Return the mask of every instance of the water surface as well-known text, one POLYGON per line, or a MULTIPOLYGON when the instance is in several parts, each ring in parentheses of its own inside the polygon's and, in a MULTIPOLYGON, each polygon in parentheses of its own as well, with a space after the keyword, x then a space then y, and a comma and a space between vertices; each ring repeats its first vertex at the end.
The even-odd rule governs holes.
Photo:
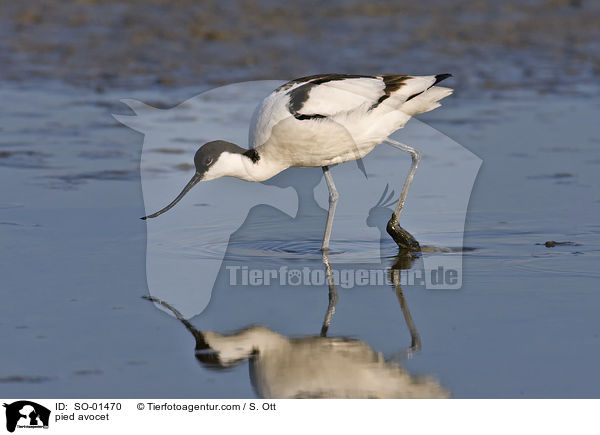
MULTIPOLYGON (((337 287, 338 300, 327 336, 356 340, 413 376, 424 375, 457 397, 598 397, 600 382, 595 374, 600 355, 600 325, 597 318, 600 239, 599 153, 598 101, 580 96, 536 96, 514 93, 500 99, 453 96, 442 108, 420 118, 469 149, 484 160, 470 200, 466 226, 463 288, 455 291, 430 291, 419 285, 402 285, 404 298, 422 341, 422 350, 406 357, 411 338, 394 286, 337 287), (569 242, 546 248, 546 241, 569 242)), ((146 225, 137 218, 145 214, 138 170, 143 136, 115 122, 110 113, 133 114, 118 99, 129 97, 170 107, 197 94, 197 89, 183 88, 166 95, 155 91, 94 93, 61 85, 28 86, 4 83, 0 151, 0 232, 3 239, 0 342, 4 351, 0 373, 0 396, 11 397, 255 397, 247 358, 227 370, 215 371, 194 357, 195 339, 181 322, 140 297, 148 294, 145 269, 146 225)), ((261 211, 249 226, 232 233, 226 261, 222 264, 208 309, 190 321, 196 329, 224 334, 258 324, 288 339, 319 336, 329 303, 329 286, 230 286, 227 264, 324 268, 318 249, 318 231, 301 240, 292 233, 276 242, 266 236, 279 226, 284 233, 294 226, 294 218, 322 219, 326 202, 326 192, 318 189, 307 210, 261 211)), ((211 253, 210 234, 221 231, 218 222, 208 230, 201 220, 203 210, 216 209, 226 217, 236 211, 228 202, 204 202, 200 190, 190 200, 199 214, 197 226, 184 234, 187 245, 169 247, 183 254, 197 245, 211 253)), ((394 243, 390 239, 363 241, 342 237, 338 250, 357 254, 364 264, 378 264, 389 270, 396 264, 394 243)), ((166 174, 189 174, 187 154, 196 144, 181 141, 179 147, 167 143, 164 154, 173 164, 159 169, 166 174)), ((352 233, 352 216, 341 213, 335 227, 341 234, 352 233)), ((338 186, 353 185, 341 167, 334 174, 338 186)), ((278 189, 296 202, 299 193, 289 189, 278 189)), ((406 213, 419 214, 409 196, 406 213)), ((237 180, 224 180, 223 189, 236 188, 237 180)), ((416 232, 420 221, 416 219, 406 227, 416 232)), ((414 183, 428 184, 418 171, 414 183)), ((403 267, 418 267, 418 260, 403 267)), ((397 157, 407 166, 406 156, 397 157)))

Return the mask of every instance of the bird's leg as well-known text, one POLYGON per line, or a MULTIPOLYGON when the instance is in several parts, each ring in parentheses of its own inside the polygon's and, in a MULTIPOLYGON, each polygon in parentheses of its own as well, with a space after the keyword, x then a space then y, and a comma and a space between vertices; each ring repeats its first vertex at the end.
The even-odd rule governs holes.
POLYGON ((329 207, 325 231, 322 246, 323 261, 325 265, 329 290, 329 302, 327 311, 321 330, 321 336, 325 337, 331 323, 338 297, 333 278, 331 266, 328 255, 330 235, 331 235, 333 220, 337 203, 339 196, 328 167, 324 165, 323 170, 324 175, 329 191, 329 207))
POLYGON ((329 247, 329 242, 331 234, 332 229, 333 219, 339 195, 337 191, 331 175, 327 166, 323 166, 323 171, 324 175, 329 191, 329 207, 325 231, 322 244, 322 251, 328 251, 329 247))
POLYGON ((421 158, 419 151, 414 148, 388 138, 384 142, 396 148, 409 153, 412 159, 411 168, 405 180, 399 200, 395 210, 390 220, 387 225, 387 231, 401 248, 411 251, 416 251, 420 250, 419 244, 414 237, 400 226, 399 221, 400 215, 407 197, 408 191, 421 158))
POLYGON ((421 339, 405 299, 401 286, 399 273, 393 273, 401 271, 397 269, 390 271, 394 274, 393 279, 396 294, 407 326, 411 336, 411 345, 408 351, 408 356, 410 356, 415 352, 421 351, 421 339))
POLYGON ((421 157, 419 151, 414 148, 391 139, 386 139, 385 142, 394 147, 403 151, 407 152, 411 155, 412 161, 411 167, 409 172, 405 180, 403 188, 397 205, 394 214, 398 219, 403 208, 410 185, 413 179, 421 157))
POLYGON ((333 278, 331 267, 328 255, 326 251, 323 251, 323 261, 325 265, 326 271, 329 290, 329 300, 327 312, 321 329, 321 337, 326 337, 327 333, 333 317, 335 310, 335 306, 337 302, 338 297, 337 292, 333 278))

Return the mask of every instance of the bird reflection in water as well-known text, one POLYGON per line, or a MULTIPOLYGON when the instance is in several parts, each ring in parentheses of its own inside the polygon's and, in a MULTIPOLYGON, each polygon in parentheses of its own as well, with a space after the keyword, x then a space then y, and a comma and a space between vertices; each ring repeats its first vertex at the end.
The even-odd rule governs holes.
MULTIPOLYGON (((230 368, 248 359, 250 364, 250 378, 256 393, 263 398, 447 398, 451 394, 432 377, 411 375, 400 364, 397 357, 386 359, 381 353, 374 350, 364 341, 343 337, 326 337, 333 316, 337 295, 328 256, 324 252, 323 257, 327 270, 329 290, 329 305, 319 336, 287 337, 263 326, 251 326, 230 334, 198 330, 173 307, 166 302, 149 296, 145 298, 159 304, 171 311, 194 337, 196 358, 207 368, 220 369, 230 368)), ((421 341, 405 299, 398 279, 394 278, 394 287, 405 320, 411 335, 411 344, 403 354, 410 355, 421 348, 421 341)), ((411 252, 401 251, 395 264, 388 272, 395 278, 394 267, 410 266, 411 252)))
MULTIPOLYGON (((232 367, 248 359, 250 364, 250 378, 257 394, 264 398, 446 398, 451 394, 432 377, 410 375, 399 362, 421 350, 421 339, 408 307, 400 282, 400 270, 411 268, 421 249, 416 240, 398 225, 391 233, 387 224, 390 211, 389 206, 395 202, 394 193, 386 187, 377 203, 370 209, 366 222, 368 226, 377 228, 380 232, 380 264, 392 262, 387 272, 390 276, 405 321, 411 336, 411 345, 387 359, 363 341, 345 337, 328 337, 327 333, 332 322, 338 297, 328 251, 322 251, 322 260, 325 267, 329 293, 329 302, 319 336, 287 337, 263 326, 250 326, 230 334, 199 330, 176 309, 166 302, 152 297, 144 297, 170 310, 195 338, 195 355, 205 368, 224 369, 232 367), (393 244, 386 233, 401 235, 395 238, 393 244), (396 249, 396 255, 392 255, 391 249, 396 249)), ((322 218, 323 212, 314 202, 313 191, 320 178, 314 176, 314 181, 301 190, 292 170, 287 177, 275 177, 271 183, 282 187, 293 186, 299 194, 299 214, 294 218, 295 226, 319 228, 311 220, 322 218)), ((238 231, 230 242, 230 248, 240 244, 239 239, 254 235, 251 231, 238 231)), ((286 224, 286 235, 290 233, 286 224)))

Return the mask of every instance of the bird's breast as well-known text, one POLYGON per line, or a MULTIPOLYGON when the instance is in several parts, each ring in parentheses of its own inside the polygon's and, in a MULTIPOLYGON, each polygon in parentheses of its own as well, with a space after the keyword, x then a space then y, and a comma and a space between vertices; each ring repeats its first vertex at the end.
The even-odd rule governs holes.
POLYGON ((271 130, 271 134, 264 144, 259 147, 261 153, 272 159, 283 161, 290 166, 317 167, 339 163, 360 158, 372 150, 379 142, 373 139, 365 140, 353 134, 347 126, 335 120, 329 119, 301 120, 290 117, 277 123, 271 130))

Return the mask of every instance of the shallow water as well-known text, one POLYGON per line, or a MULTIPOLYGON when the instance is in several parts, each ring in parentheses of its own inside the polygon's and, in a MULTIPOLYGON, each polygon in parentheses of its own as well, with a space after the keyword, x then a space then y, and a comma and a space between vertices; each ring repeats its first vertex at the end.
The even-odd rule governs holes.
MULTIPOLYGON (((458 142, 483 160, 469 203, 464 240, 463 285, 460 290, 426 290, 423 285, 402 285, 403 294, 423 344, 421 352, 407 352, 412 340, 393 285, 337 286, 338 300, 327 336, 356 339, 375 353, 405 368, 411 376, 427 375, 455 397, 599 397, 600 381, 595 373, 600 356, 600 323, 597 316, 600 245, 599 143, 598 102, 593 98, 520 94, 515 92, 503 99, 451 97, 443 107, 419 118, 458 142), (546 248, 545 241, 572 242, 546 248)), ((180 321, 140 297, 148 294, 145 265, 147 224, 137 219, 145 214, 139 172, 143 136, 113 120, 111 113, 133 114, 119 99, 130 97, 167 108, 193 97, 199 90, 186 87, 165 95, 156 91, 94 93, 60 85, 22 86, 4 83, 0 91, 3 99, 0 150, 0 236, 3 241, 0 340, 4 352, 0 373, 0 396, 15 397, 256 397, 250 378, 258 368, 246 358, 228 369, 217 371, 194 356, 195 339, 180 321)), ((186 202, 192 220, 177 227, 178 213, 164 214, 166 250, 184 258, 200 254, 219 262, 212 298, 206 310, 191 320, 196 329, 224 334, 259 324, 287 338, 318 336, 329 305, 328 285, 231 286, 228 266, 325 270, 317 247, 328 198, 321 182, 303 211, 294 208, 301 193, 290 188, 256 185, 276 194, 283 205, 276 210, 261 208, 251 221, 217 195, 245 188, 237 180, 219 180, 198 189, 186 202), (220 263, 223 236, 229 239, 224 261, 220 263), (294 229, 316 228, 302 239, 294 229)), ((332 169, 341 196, 330 258, 334 269, 340 268, 341 258, 370 267, 419 269, 428 253, 413 262, 395 258, 396 248, 387 236, 380 241, 377 218, 373 227, 366 226, 364 209, 356 216, 342 204, 355 185, 357 168, 351 163, 332 169), (365 232, 356 234, 359 218, 365 232)), ((459 247, 423 208, 437 199, 427 188, 436 164, 435 155, 423 148, 424 158, 407 203, 403 225, 432 250, 459 247)), ((157 180, 177 180, 175 192, 169 183, 151 199, 162 207, 190 176, 190 154, 197 144, 183 137, 148 154, 165 165, 154 168, 157 180)), ((408 166, 407 157, 381 147, 383 160, 396 156, 403 165, 399 184, 408 166)), ((198 142, 218 133, 218 124, 228 121, 211 112, 215 131, 205 132, 198 142)), ((177 291, 178 281, 166 285, 161 296, 177 291)), ((382 189, 364 203, 372 208, 382 189)), ((410 123, 401 137, 417 133, 410 123)), ((373 170, 369 183, 383 182, 373 170)), ((196 283, 211 281, 199 274, 196 283)))

